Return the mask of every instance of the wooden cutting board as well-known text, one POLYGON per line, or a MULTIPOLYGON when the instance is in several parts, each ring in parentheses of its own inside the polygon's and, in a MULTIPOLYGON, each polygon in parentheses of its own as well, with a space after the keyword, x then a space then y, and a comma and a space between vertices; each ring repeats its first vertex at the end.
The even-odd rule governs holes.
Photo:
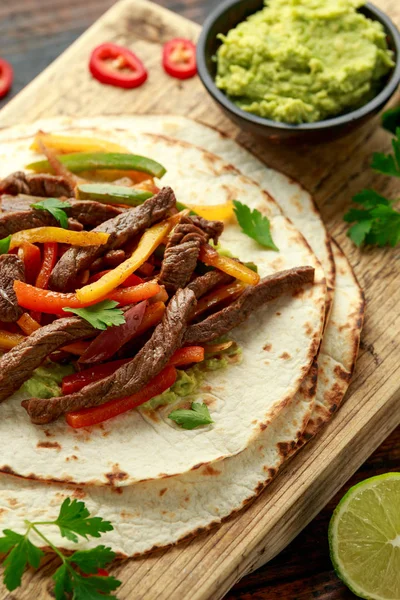
MULTIPOLYGON (((346 402, 325 430, 288 464, 272 485, 246 510, 214 530, 168 550, 158 552, 142 559, 127 561, 116 566, 112 571, 123 583, 117 598, 154 600, 179 599, 204 600, 221 598, 235 582, 245 574, 268 561, 284 548, 317 513, 359 466, 400 422, 400 249, 377 249, 360 251, 345 237, 346 226, 342 218, 352 196, 366 186, 392 197, 396 197, 396 180, 375 175, 368 166, 372 151, 389 151, 391 137, 380 128, 378 118, 348 138, 307 149, 269 145, 242 134, 220 111, 207 94, 197 78, 183 82, 167 77, 160 66, 161 44, 174 37, 186 37, 196 40, 200 26, 145 0, 122 0, 107 13, 57 60, 2 110, 0 116, 0 127, 57 115, 86 116, 107 115, 149 113, 173 113, 192 117, 219 128, 233 136, 268 164, 299 180, 315 197, 329 230, 339 241, 355 269, 367 297, 367 315, 358 365, 346 402), (148 83, 137 90, 128 91, 101 85, 90 77, 87 66, 90 49, 104 41, 112 41, 131 47, 144 61, 150 72, 148 83)), ((22 589, 11 595, 0 584, 0 599, 51 598, 52 583, 49 577, 54 569, 55 559, 50 557, 37 573, 27 573, 22 589)), ((400 25, 400 6, 397 0, 376 0, 377 4, 400 25)))

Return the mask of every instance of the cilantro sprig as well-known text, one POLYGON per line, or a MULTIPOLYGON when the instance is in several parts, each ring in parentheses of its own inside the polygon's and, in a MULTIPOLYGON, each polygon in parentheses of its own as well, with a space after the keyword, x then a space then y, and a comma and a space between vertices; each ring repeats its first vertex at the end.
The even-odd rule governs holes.
POLYGON ((71 204, 67 201, 62 201, 56 198, 50 198, 30 205, 31 207, 39 210, 45 210, 49 212, 60 224, 62 228, 68 229, 68 216, 64 209, 71 207, 71 204))
POLYGON ((233 201, 235 215, 241 228, 244 233, 266 248, 277 251, 279 251, 272 238, 270 230, 270 222, 268 218, 264 216, 256 209, 251 210, 248 206, 236 200, 233 201))
MULTIPOLYGON (((387 246, 395 247, 400 241, 400 212, 393 207, 394 201, 388 199, 371 189, 365 189, 353 197, 353 202, 359 206, 351 208, 343 217, 346 222, 353 223, 346 234, 358 246, 364 245, 387 246)), ((392 139, 393 154, 374 153, 371 165, 374 170, 382 174, 396 177, 400 177, 400 128, 396 128, 396 136, 392 139)))
POLYGON ((108 327, 121 325, 125 323, 125 319, 123 311, 118 306, 118 302, 111 300, 105 300, 91 306, 84 308, 73 308, 67 307, 62 310, 73 313, 88 321, 95 329, 104 330, 108 327))
POLYGON ((388 131, 396 135, 397 128, 400 128, 400 106, 395 107, 395 108, 387 110, 382 116, 382 126, 388 131))
POLYGON ((116 598, 111 593, 120 586, 121 582, 112 576, 96 576, 99 569, 104 569, 115 557, 115 553, 108 547, 101 545, 89 550, 79 550, 69 556, 64 555, 42 532, 42 526, 58 526, 61 536, 78 543, 78 535, 88 540, 89 536, 97 538, 103 533, 114 530, 112 524, 100 517, 90 517, 90 513, 83 502, 66 498, 61 507, 57 520, 38 522, 25 521, 27 528, 25 534, 21 534, 8 529, 3 531, 4 537, 0 537, 0 553, 5 554, 3 582, 8 590, 12 591, 21 586, 22 576, 27 565, 37 569, 45 553, 33 543, 30 538, 34 534, 41 539, 41 544, 52 549, 63 562, 52 577, 55 584, 54 591, 56 600, 66 600, 72 596, 76 600, 100 600, 116 598))
POLYGON ((206 425, 213 423, 209 410, 206 404, 192 403, 191 405, 191 409, 177 409, 171 412, 168 416, 168 418, 174 421, 184 429, 191 430, 199 426, 206 425))

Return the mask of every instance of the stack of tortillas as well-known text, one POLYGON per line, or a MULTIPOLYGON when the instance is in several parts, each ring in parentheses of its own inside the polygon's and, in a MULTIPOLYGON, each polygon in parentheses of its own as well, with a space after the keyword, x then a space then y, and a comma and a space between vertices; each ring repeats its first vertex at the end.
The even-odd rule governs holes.
MULTIPOLYGON (((341 405, 354 369, 363 319, 364 297, 346 257, 328 234, 310 195, 298 184, 266 166, 232 140, 209 127, 181 117, 159 116, 47 121, 3 131, 0 137, 1 177, 21 168, 33 158, 28 146, 38 129, 109 140, 162 163, 168 171, 161 183, 172 186, 179 201, 190 206, 219 205, 237 199, 269 217, 274 240, 280 252, 266 250, 240 232, 237 224, 227 224, 220 244, 244 260, 256 263, 262 276, 291 267, 310 264, 315 268, 315 283, 300 294, 272 302, 232 333, 242 349, 242 363, 208 375, 203 393, 208 395, 215 425, 191 431, 180 430, 167 418, 170 406, 154 414, 135 410, 127 417, 115 419, 91 431, 73 431, 62 422, 51 426, 33 426, 20 406, 18 394, 0 405, 0 435, 3 443, 0 467, 0 529, 24 530, 24 519, 49 520, 55 517, 64 496, 83 498, 90 511, 111 521, 115 528, 101 539, 121 556, 133 556, 176 543, 194 532, 214 526, 244 506, 274 478, 285 461, 319 431, 341 405)), ((77 545, 58 537, 56 544, 77 549, 77 545)), ((98 545, 96 541, 78 544, 83 548, 98 545)))

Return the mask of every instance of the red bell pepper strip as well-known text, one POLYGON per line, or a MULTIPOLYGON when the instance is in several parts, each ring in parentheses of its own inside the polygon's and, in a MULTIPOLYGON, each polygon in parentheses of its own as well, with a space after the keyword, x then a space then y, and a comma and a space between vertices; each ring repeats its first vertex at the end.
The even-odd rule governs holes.
POLYGON ((94 78, 102 83, 115 86, 129 89, 139 87, 147 80, 148 74, 141 60, 132 52, 127 48, 111 43, 105 43, 96 47, 92 52, 89 63, 89 69, 94 78))
POLYGON ((196 58, 196 46, 189 40, 181 38, 175 38, 166 43, 163 48, 163 59, 162 59, 164 70, 173 77, 180 79, 185 79, 193 77, 197 73, 196 58))
MULTIPOLYGON (((144 282, 144 280, 138 276, 134 273, 133 273, 120 285, 123 287, 130 287, 138 285, 144 282)), ((108 270, 104 270, 95 274, 91 276, 90 277, 87 283, 92 283, 99 280, 102 277, 106 274, 112 270, 110 269, 108 270)))
POLYGON ((36 279, 35 286, 42 289, 47 289, 50 277, 53 269, 57 260, 58 246, 57 242, 44 242, 43 259, 41 269, 36 279))
POLYGON ((173 355, 170 360, 168 364, 175 366, 181 366, 193 363, 203 362, 204 358, 205 352, 203 347, 199 346, 189 346, 177 350, 173 355))
POLYGON ((13 69, 11 65, 5 60, 0 58, 0 98, 3 98, 9 91, 12 85, 13 79, 13 69))
POLYGON ((92 382, 96 382, 107 377, 115 372, 117 369, 131 360, 131 358, 121 359, 98 365, 93 366, 82 371, 65 376, 62 381, 62 393, 66 395, 77 392, 92 382))
MULTIPOLYGON (((62 381, 62 393, 65 395, 77 392, 92 382, 96 382, 113 374, 119 368, 131 360, 131 358, 127 358, 93 366, 80 372, 65 376, 62 381)), ((197 346, 192 346, 179 349, 172 356, 168 364, 174 367, 204 361, 204 351, 203 347, 197 346)))
POLYGON ((39 248, 35 245, 28 242, 23 242, 18 249, 18 255, 20 259, 24 262, 25 270, 25 278, 28 283, 34 283, 39 272, 41 265, 41 253, 39 248))
POLYGON ((88 348, 80 358, 78 363, 92 363, 101 362, 111 358, 120 348, 134 337, 138 330, 142 322, 146 309, 147 301, 143 301, 131 307, 124 313, 125 323, 115 327, 109 327, 100 333, 91 343, 88 348))
POLYGON ((108 420, 133 409, 137 407, 170 388, 175 383, 177 376, 177 372, 174 366, 167 366, 157 375, 140 391, 130 396, 124 398, 112 400, 101 405, 66 414, 66 421, 71 427, 76 428, 88 427, 108 420))
MULTIPOLYGON (((76 308, 81 308, 93 305, 100 301, 86 302, 79 301, 75 293, 60 293, 41 289, 19 281, 14 281, 14 287, 19 305, 24 308, 35 311, 66 316, 62 311, 65 307, 76 308)), ((161 289, 160 285, 152 281, 120 290, 115 290, 106 296, 106 298, 117 301, 121 306, 138 302, 145 300, 159 293, 161 289)))

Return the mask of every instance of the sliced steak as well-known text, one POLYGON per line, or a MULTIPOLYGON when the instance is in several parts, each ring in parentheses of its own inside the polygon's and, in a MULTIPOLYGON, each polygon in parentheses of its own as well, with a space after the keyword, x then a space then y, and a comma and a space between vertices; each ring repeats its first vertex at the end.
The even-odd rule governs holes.
POLYGON ((184 334, 189 320, 196 304, 194 293, 189 289, 179 290, 171 300, 164 314, 163 320, 155 329, 151 337, 138 353, 132 360, 121 367, 112 375, 100 381, 88 385, 79 392, 61 397, 45 400, 33 398, 22 403, 34 423, 47 423, 55 420, 64 413, 102 404, 113 399, 127 396, 136 393, 164 368, 175 351, 181 347, 184 334))
POLYGON ((67 317, 55 321, 51 324, 43 327, 32 334, 23 342, 4 355, 0 360, 0 402, 19 389, 21 385, 31 377, 34 370, 39 367, 48 355, 63 346, 91 335, 95 330, 89 323, 77 317, 67 317))
POLYGON ((0 255, 0 321, 7 322, 16 322, 23 313, 22 309, 18 305, 17 298, 13 286, 15 280, 25 281, 25 273, 24 264, 16 255, 10 254, 0 255))
POLYGON ((165 187, 158 194, 147 200, 141 205, 126 211, 96 227, 94 231, 109 233, 110 237, 107 243, 100 246, 93 246, 82 248, 72 247, 60 259, 52 273, 50 285, 53 290, 66 291, 72 290, 77 276, 81 270, 88 268, 96 259, 111 250, 117 249, 124 245, 127 241, 166 216, 167 212, 176 205, 176 198, 171 188, 165 187))
POLYGON ((203 231, 206 235, 208 239, 207 240, 208 242, 211 238, 216 245, 223 231, 224 225, 222 221, 211 221, 206 219, 202 217, 193 215, 190 218, 194 225, 203 231))
POLYGON ((62 177, 46 174, 27 174, 19 170, 0 181, 0 193, 14 195, 25 194, 42 197, 71 197, 75 195, 73 189, 66 179, 62 177))
POLYGON ((184 288, 190 280, 196 267, 201 245, 208 241, 206 234, 200 229, 194 225, 190 218, 186 217, 176 226, 168 241, 165 251, 159 278, 160 283, 165 286, 169 293, 174 293, 180 288, 184 288))
POLYGON ((187 330, 184 340, 185 344, 199 344, 209 342, 225 334, 246 320, 250 314, 263 305, 283 295, 296 290, 307 284, 314 283, 314 268, 307 266, 282 271, 264 278, 258 285, 247 287, 241 296, 229 306, 210 316, 201 322, 190 326, 187 330))
MULTIPOLYGON (((28 203, 24 200, 22 207, 15 197, 2 196, 1 208, 3 213, 0 217, 0 238, 24 229, 31 229, 36 227, 49 226, 59 226, 58 222, 47 210, 38 210, 30 208, 30 204, 35 203, 36 198, 31 198, 28 203), (12 200, 12 206, 9 200, 10 197, 12 200), (25 210, 17 210, 21 208, 25 210)), ((122 212, 119 208, 99 203, 95 201, 79 201, 71 199, 67 201, 71 204, 71 207, 66 206, 65 210, 68 216, 74 221, 78 222, 84 227, 90 228, 98 226, 105 221, 117 216, 122 212)))
POLYGON ((187 287, 193 291, 197 299, 204 295, 213 289, 214 287, 227 284, 233 281, 233 277, 232 277, 227 274, 217 270, 212 270, 214 271, 209 271, 203 275, 199 276, 192 281, 187 287))

